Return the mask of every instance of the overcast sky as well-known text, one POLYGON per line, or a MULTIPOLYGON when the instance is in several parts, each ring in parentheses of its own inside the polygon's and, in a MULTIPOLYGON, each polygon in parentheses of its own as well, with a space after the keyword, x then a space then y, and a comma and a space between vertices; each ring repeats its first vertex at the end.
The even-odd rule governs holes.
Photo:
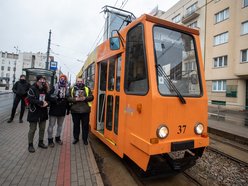
POLYGON ((132 12, 137 18, 144 13, 149 13, 157 4, 159 9, 165 11, 174 5, 174 4, 180 0, 92 0, 88 1, 84 0, 0 0, 0 15, 1 19, 0 30, 0 51, 16 52, 14 47, 17 46, 21 52, 39 52, 46 53, 48 42, 49 30, 51 29, 52 33, 51 42, 51 53, 59 63, 58 65, 66 75, 69 71, 74 81, 75 76, 79 71, 82 66, 82 62, 96 45, 96 40, 104 25, 104 14, 100 13, 105 5, 120 7, 124 5, 124 9, 132 12))

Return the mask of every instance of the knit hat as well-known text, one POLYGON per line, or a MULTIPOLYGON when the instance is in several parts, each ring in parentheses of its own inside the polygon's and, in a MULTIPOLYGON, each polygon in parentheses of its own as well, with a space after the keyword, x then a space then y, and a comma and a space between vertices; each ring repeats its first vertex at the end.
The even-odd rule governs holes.
POLYGON ((64 78, 67 82, 67 76, 63 74, 62 73, 59 77, 59 79, 63 77, 64 77, 64 78))
POLYGON ((36 78, 37 82, 38 81, 43 78, 44 80, 45 78, 45 77, 41 75, 37 75, 36 78))

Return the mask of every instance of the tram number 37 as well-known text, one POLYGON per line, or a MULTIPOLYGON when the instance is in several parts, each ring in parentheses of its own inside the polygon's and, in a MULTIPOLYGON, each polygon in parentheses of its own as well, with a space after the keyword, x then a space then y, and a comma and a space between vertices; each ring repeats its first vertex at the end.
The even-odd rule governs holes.
POLYGON ((178 130, 177 134, 181 134, 185 133, 186 127, 186 125, 180 125, 178 126, 178 130))

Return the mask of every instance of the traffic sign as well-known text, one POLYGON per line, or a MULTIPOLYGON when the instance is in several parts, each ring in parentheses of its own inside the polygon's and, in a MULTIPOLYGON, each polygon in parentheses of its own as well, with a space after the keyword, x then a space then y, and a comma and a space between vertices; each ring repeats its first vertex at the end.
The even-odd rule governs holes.
POLYGON ((56 71, 57 70, 57 66, 58 62, 54 61, 51 61, 50 64, 50 70, 56 71))

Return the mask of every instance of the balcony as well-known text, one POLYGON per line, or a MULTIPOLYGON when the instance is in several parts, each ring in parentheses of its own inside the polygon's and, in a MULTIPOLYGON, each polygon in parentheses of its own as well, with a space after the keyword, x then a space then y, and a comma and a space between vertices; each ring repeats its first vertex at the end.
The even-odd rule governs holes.
POLYGON ((188 12, 182 17, 182 23, 185 24, 196 18, 200 15, 198 12, 197 7, 196 10, 188 12))

